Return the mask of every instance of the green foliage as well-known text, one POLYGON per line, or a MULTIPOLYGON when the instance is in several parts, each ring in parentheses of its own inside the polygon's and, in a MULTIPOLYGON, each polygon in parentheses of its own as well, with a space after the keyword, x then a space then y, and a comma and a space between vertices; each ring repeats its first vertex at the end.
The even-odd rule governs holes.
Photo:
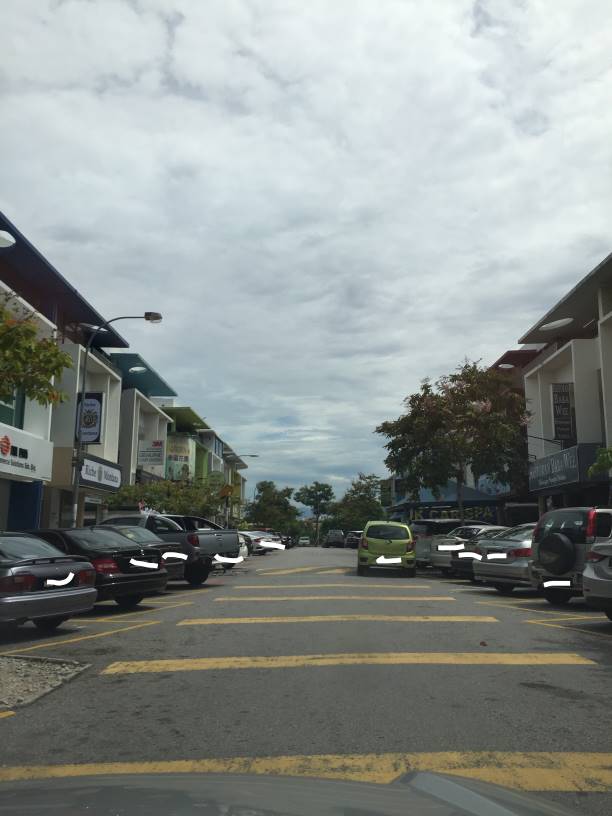
POLYGON ((309 485, 303 485, 295 494, 295 500, 311 509, 315 518, 315 537, 317 544, 319 540, 319 525, 320 517, 328 512, 331 505, 334 499, 334 494, 331 485, 316 481, 309 485))
POLYGON ((64 369, 72 366, 72 361, 69 355, 62 351, 54 339, 41 337, 32 312, 23 307, 13 293, 4 293, 0 298, 0 401, 10 402, 18 389, 22 388, 26 396, 42 405, 57 403, 66 399, 66 395, 55 388, 50 382, 55 377, 60 377, 64 369))
POLYGON ((457 481, 459 505, 462 514, 462 491, 468 466, 475 478, 486 475, 519 491, 525 486, 527 457, 525 428, 528 418, 523 395, 514 388, 508 375, 495 370, 480 367, 478 363, 467 361, 452 374, 441 377, 433 386, 429 380, 422 381, 421 390, 405 398, 407 411, 396 420, 384 422, 375 431, 388 439, 385 446, 388 452, 385 462, 391 471, 401 475, 405 482, 407 491, 416 499, 421 489, 430 489, 436 497, 440 497, 440 489, 451 480, 457 481))
POLYGON ((359 473, 358 477, 353 480, 350 487, 342 498, 330 506, 328 511, 330 518, 325 520, 325 529, 341 529, 346 532, 350 530, 362 530, 367 521, 385 518, 384 510, 380 502, 380 478, 373 474, 359 473))
POLYGON ((131 485, 125 485, 117 492, 108 496, 107 506, 112 509, 129 506, 135 506, 141 503, 148 508, 156 510, 161 513, 185 514, 202 516, 207 517, 215 514, 219 508, 220 502, 218 490, 213 490, 205 485, 200 485, 183 482, 165 480, 148 483, 131 485))
POLYGON ((285 533, 299 520, 299 512, 291 502, 293 490, 287 487, 278 489, 273 481, 261 481, 256 484, 256 491, 254 499, 247 504, 245 518, 253 530, 259 527, 270 528, 285 533))
POLYGON ((597 455, 595 462, 588 468, 588 476, 593 477, 602 473, 607 472, 612 469, 612 448, 598 448, 597 455))

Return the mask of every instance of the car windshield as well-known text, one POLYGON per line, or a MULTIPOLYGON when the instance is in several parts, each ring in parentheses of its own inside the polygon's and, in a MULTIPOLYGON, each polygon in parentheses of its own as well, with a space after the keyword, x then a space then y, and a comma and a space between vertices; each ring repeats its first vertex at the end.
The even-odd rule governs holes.
POLYGON ((31 536, 0 536, 0 558, 15 559, 41 558, 50 557, 65 556, 66 554, 51 545, 45 541, 31 536))
POLYGON ((127 526, 123 527, 117 527, 117 532, 136 542, 143 543, 158 543, 162 541, 161 538, 151 531, 142 527, 127 526))
POLYGON ((113 530, 108 530, 101 528, 97 528, 93 530, 87 529, 81 529, 71 530, 67 533, 68 537, 75 541, 79 546, 86 550, 90 550, 99 552, 115 550, 134 550, 134 542, 129 540, 123 535, 113 530))
POLYGON ((387 539, 398 540, 406 540, 410 538, 406 528, 402 526, 390 525, 384 525, 372 525, 367 528, 366 535, 367 538, 387 539))

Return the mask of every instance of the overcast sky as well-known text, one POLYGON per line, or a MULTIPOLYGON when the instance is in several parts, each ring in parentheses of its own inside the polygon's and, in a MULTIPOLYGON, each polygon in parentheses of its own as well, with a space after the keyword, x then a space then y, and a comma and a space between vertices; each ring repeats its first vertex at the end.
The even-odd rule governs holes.
POLYGON ((448 372, 466 356, 492 362, 612 248, 611 139, 612 129, 612 11, 609 0, 310 0, 2 0, 0 208, 105 317, 152 308, 165 314, 162 325, 122 324, 121 334, 239 453, 258 453, 248 472, 250 483, 265 477, 294 486, 317 479, 330 482, 339 495, 359 470, 384 474, 382 443, 372 432, 378 422, 399 415, 403 397, 417 388, 422 377, 448 372))

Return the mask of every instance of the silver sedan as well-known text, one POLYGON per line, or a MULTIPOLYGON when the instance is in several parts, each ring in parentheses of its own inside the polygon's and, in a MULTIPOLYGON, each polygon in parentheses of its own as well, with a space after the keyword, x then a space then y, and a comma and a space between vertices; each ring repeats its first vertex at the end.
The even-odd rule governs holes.
POLYGON ((476 537, 482 532, 496 529, 501 532, 504 528, 496 525, 471 523, 473 524, 461 526, 454 529, 446 536, 441 536, 436 538, 431 551, 431 564, 434 569, 438 569, 444 574, 453 574, 452 560, 451 562, 453 552, 460 550, 467 549, 470 541, 476 537))
POLYGON ((501 537, 488 541, 483 541, 479 545, 480 560, 474 560, 474 580, 491 585, 502 594, 510 594, 515 587, 527 587, 532 588, 529 565, 531 561, 531 542, 536 523, 527 523, 513 528, 501 537))
POLYGON ((97 599, 95 584, 96 574, 92 565, 86 558, 64 553, 48 543, 32 535, 19 533, 1 533, 0 538, 0 625, 15 626, 30 620, 42 631, 52 631, 71 616, 90 610, 97 599))

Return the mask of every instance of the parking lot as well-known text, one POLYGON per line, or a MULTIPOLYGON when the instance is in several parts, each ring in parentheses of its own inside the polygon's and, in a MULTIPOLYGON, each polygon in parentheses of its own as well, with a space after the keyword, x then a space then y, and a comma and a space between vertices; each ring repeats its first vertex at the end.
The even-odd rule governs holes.
POLYGON ((606 617, 575 601, 559 612, 529 590, 504 597, 491 590, 423 571, 411 580, 388 574, 357 577, 355 550, 296 549, 250 560, 227 574, 214 574, 197 590, 179 584, 128 614, 111 603, 98 604, 92 613, 73 619, 48 637, 28 625, 1 642, 0 655, 72 660, 88 666, 69 682, 28 705, 0 712, 0 734, 6 747, 0 781, 106 773, 204 771, 272 773, 365 780, 386 784, 411 769, 445 772, 532 791, 592 815, 612 812, 612 743, 608 721, 612 626, 606 617))

